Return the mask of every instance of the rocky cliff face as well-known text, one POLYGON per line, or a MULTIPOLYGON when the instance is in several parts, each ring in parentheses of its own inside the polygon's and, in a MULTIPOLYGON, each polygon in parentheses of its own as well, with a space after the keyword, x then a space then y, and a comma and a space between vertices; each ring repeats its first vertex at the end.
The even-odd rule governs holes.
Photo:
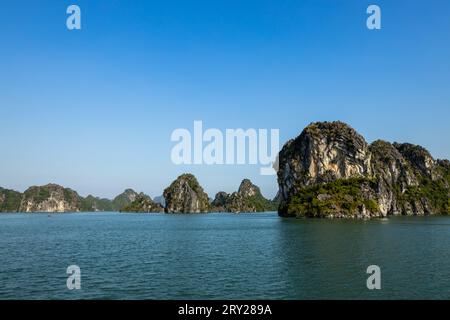
POLYGON ((164 212, 164 208, 159 204, 154 202, 151 198, 143 193, 140 193, 135 199, 132 203, 126 206, 119 211, 123 212, 127 212, 146 213, 155 213, 164 212))
POLYGON ((190 174, 183 174, 176 179, 169 187, 165 189, 163 195, 166 203, 165 212, 170 213, 205 213, 210 211, 210 205, 208 196, 198 182, 194 175, 190 174))
POLYGON ((305 186, 329 182, 339 179, 370 174, 370 155, 367 144, 363 137, 350 127, 343 123, 339 122, 328 123, 327 121, 322 123, 314 123, 305 128, 299 137, 286 143, 279 154, 279 169, 278 173, 281 195, 285 198, 296 183, 305 186))
POLYGON ((213 206, 213 211, 222 212, 231 212, 235 213, 246 212, 255 212, 272 211, 276 210, 277 206, 275 203, 263 197, 259 188, 248 179, 244 179, 241 183, 237 192, 233 192, 231 195, 224 192, 217 193, 214 200, 211 205, 213 206))
POLYGON ((341 122, 323 122, 310 124, 296 139, 288 141, 280 152, 278 177, 279 189, 279 215, 284 216, 351 217, 382 217, 393 214, 416 215, 439 213, 449 213, 449 170, 448 161, 436 161, 424 148, 410 144, 391 143, 379 140, 369 146, 361 135, 349 126, 341 122))
POLYGON ((55 184, 49 184, 44 186, 35 186, 31 187, 25 191, 22 197, 19 209, 20 212, 76 212, 80 211, 82 198, 74 191, 55 184))

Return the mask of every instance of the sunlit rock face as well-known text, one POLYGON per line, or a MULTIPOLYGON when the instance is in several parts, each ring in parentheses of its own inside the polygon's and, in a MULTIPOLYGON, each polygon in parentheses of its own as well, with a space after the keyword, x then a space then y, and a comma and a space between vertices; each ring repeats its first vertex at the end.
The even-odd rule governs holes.
POLYGON ((31 187, 24 192, 21 202, 19 212, 47 212, 51 213, 56 212, 79 212, 82 205, 82 198, 73 190, 54 184, 48 184, 44 186, 35 186, 31 187))

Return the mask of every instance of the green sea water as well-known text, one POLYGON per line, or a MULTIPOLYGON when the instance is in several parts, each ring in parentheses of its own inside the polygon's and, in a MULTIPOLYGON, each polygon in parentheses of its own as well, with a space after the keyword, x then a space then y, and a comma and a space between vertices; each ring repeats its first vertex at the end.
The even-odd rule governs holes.
POLYGON ((450 217, 401 217, 384 220, 363 221, 283 219, 275 213, 249 214, 213 214, 191 215, 106 213, 73 213, 69 214, 0 214, 0 299, 450 299, 450 217), (66 270, 69 265, 78 265, 81 270, 81 290, 68 290, 66 283, 67 277, 66 270), (367 269, 372 264, 381 268, 381 290, 369 290, 366 285, 367 269))

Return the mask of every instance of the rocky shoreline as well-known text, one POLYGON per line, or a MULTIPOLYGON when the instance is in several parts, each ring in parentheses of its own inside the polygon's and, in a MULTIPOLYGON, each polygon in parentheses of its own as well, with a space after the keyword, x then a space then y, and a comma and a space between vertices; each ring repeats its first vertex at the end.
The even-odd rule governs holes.
POLYGON ((161 213, 257 212, 276 211, 283 217, 356 218, 381 218, 393 215, 415 215, 450 214, 450 162, 446 160, 435 160, 424 147, 405 143, 391 143, 380 140, 368 144, 363 137, 347 124, 337 121, 312 123, 304 129, 298 137, 287 142, 279 153, 277 174, 279 189, 277 196, 272 200, 266 199, 261 193, 260 189, 247 178, 242 181, 237 191, 230 194, 223 191, 216 193, 214 200, 208 197, 194 175, 187 173, 181 175, 164 190, 163 195, 153 199, 147 195, 128 189, 111 200, 92 196, 82 197, 74 190, 55 184, 31 187, 22 193, 12 190, 0 188, 0 212, 46 212, 50 213, 65 212, 118 211, 124 212, 161 213))

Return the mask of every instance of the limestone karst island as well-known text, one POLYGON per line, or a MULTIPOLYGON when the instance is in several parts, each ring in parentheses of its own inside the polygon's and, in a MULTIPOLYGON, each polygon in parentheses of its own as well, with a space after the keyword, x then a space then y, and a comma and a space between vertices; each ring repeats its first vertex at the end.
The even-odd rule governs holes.
POLYGON ((287 142, 279 153, 278 194, 274 199, 266 199, 261 193, 260 189, 248 179, 243 179, 236 192, 231 193, 219 192, 211 200, 193 174, 182 174, 162 192, 162 196, 154 199, 143 193, 138 193, 129 188, 112 200, 92 196, 82 197, 74 190, 54 184, 30 187, 23 193, 8 189, 0 188, 0 212, 46 212, 50 213, 65 212, 119 211, 126 212, 156 213, 161 212, 169 213, 250 212, 278 211, 281 217, 360 218, 387 217, 393 215, 448 215, 450 211, 450 162, 446 160, 437 160, 423 147, 408 143, 394 143, 378 140, 370 144, 348 124, 337 121, 312 123, 303 130, 299 136, 287 142))

